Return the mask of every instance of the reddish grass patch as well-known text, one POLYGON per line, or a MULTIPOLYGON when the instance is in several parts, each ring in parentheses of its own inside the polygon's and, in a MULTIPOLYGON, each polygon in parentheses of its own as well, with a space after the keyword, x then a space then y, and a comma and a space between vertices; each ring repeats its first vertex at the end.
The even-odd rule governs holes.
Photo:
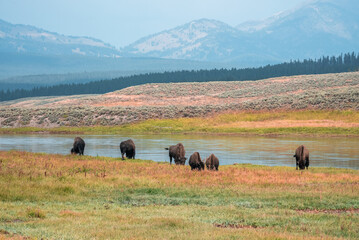
POLYGON ((332 214, 336 214, 351 213, 349 214, 359 213, 359 209, 344 209, 326 210, 321 210, 313 209, 315 210, 308 209, 304 209, 306 210, 297 210, 297 212, 302 213, 321 214, 319 213, 332 214))
POLYGON ((260 227, 251 225, 233 224, 225 224, 215 223, 214 226, 218 228, 224 228, 241 229, 256 229, 260 227))
POLYGON ((81 216, 82 214, 78 212, 76 212, 69 210, 62 210, 60 213, 61 216, 81 216))
POLYGON ((11 234, 9 233, 11 232, 5 231, 7 230, 0 229, 0 234, 7 235, 11 234))

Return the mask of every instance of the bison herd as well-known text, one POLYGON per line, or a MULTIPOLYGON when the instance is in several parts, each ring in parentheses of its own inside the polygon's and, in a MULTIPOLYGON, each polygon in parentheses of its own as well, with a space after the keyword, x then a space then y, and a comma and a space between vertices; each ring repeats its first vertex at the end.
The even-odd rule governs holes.
MULTIPOLYGON (((213 170, 218 171, 219 164, 219 160, 213 153, 203 162, 198 152, 194 152, 189 159, 189 164, 192 170, 197 170, 199 171, 204 170, 204 166, 206 166, 207 170, 213 170)), ((172 164, 172 160, 173 158, 176 165, 185 165, 186 160, 184 147, 182 143, 177 144, 164 149, 169 151, 170 164, 172 164)), ((292 156, 296 158, 296 168, 298 171, 298 167, 302 170, 309 167, 309 151, 303 144, 296 149, 294 156, 292 156)), ((126 158, 131 159, 135 159, 136 148, 134 143, 132 139, 129 139, 120 143, 120 149, 122 157, 122 160, 124 160, 126 154, 126 158)), ((85 143, 83 139, 77 136, 74 140, 73 147, 70 152, 71 154, 75 154, 84 155, 85 143)))

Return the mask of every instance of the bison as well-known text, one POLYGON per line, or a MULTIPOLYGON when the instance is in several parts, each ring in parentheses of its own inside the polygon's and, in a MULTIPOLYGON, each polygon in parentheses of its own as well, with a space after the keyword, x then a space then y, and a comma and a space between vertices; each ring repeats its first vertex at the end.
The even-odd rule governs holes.
POLYGON ((213 154, 212 154, 207 158, 205 163, 208 170, 214 170, 218 171, 219 161, 217 157, 213 154))
POLYGON ((185 158, 185 151, 184 147, 182 143, 177 143, 179 144, 171 146, 168 148, 164 148, 167 150, 169 150, 170 164, 172 164, 172 158, 174 158, 174 161, 176 165, 185 165, 185 162, 187 158, 185 158))
POLYGON ((301 170, 302 170, 306 168, 307 170, 309 166, 309 152, 307 148, 303 145, 302 145, 297 148, 293 157, 297 158, 296 159, 296 170, 298 170, 298 165, 301 170))
POLYGON ((200 157, 200 154, 197 152, 196 152, 192 154, 189 159, 189 165, 191 166, 191 170, 193 170, 197 169, 199 171, 204 170, 204 164, 200 157))
POLYGON ((127 139, 129 140, 123 141, 120 144, 120 148, 122 156, 122 160, 124 160, 124 156, 126 153, 126 157, 130 159, 135 159, 135 145, 132 139, 127 139))
POLYGON ((82 155, 84 154, 85 144, 84 140, 82 138, 78 137, 77 136, 74 140, 73 147, 71 150, 71 154, 77 154, 82 155))

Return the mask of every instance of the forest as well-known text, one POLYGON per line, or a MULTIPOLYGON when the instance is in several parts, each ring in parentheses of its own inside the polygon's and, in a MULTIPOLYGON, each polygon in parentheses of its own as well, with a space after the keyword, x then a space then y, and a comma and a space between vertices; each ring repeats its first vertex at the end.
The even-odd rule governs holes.
POLYGON ((36 87, 30 90, 22 89, 9 90, 5 91, 0 91, 0 101, 5 101, 28 97, 51 96, 62 96, 86 94, 101 94, 118 90, 132 86, 150 83, 166 83, 189 82, 229 81, 251 81, 275 77, 301 75, 316 74, 335 73, 357 71, 359 70, 359 55, 353 52, 334 56, 324 56, 318 59, 293 60, 284 63, 272 65, 268 65, 256 68, 230 69, 223 69, 203 70, 181 71, 158 73, 149 73, 117 78, 110 80, 103 80, 84 83, 79 83, 63 84, 51 86, 36 87))

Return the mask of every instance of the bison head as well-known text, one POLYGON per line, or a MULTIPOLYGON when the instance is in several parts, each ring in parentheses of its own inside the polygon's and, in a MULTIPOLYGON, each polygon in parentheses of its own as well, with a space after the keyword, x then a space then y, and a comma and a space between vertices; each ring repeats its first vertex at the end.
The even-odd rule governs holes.
POLYGON ((180 165, 185 165, 186 159, 188 158, 184 157, 180 157, 182 158, 179 158, 178 163, 180 165))
POLYGON ((204 164, 201 160, 200 162, 200 169, 203 170, 204 170, 204 164))

